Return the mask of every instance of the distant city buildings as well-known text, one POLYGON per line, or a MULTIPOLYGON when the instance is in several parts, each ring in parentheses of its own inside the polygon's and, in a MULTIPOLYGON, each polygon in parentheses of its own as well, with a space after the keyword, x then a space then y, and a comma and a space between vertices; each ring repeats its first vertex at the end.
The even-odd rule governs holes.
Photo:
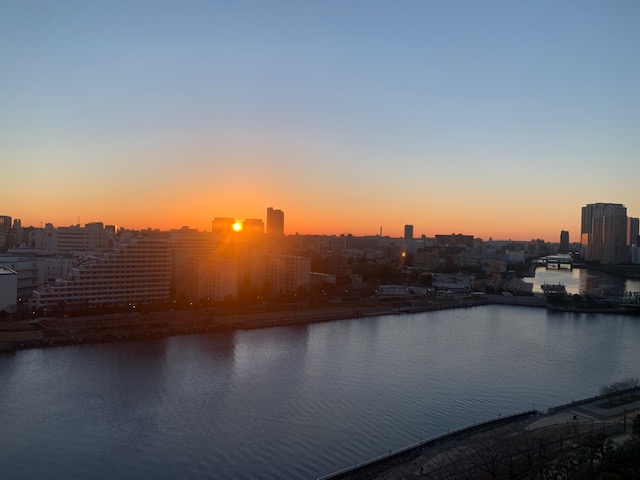
MULTIPOLYGON (((43 227, 22 227, 20 220, 0 215, 0 311, 9 312, 30 307, 39 312, 58 312, 78 308, 157 304, 169 302, 200 304, 204 302, 292 300, 319 287, 335 284, 342 293, 360 288, 372 288, 391 278, 393 284, 434 284, 439 288, 445 288, 433 275, 461 275, 482 279, 500 279, 523 270, 529 259, 581 249, 584 260, 613 264, 640 263, 639 218, 628 217, 622 204, 596 203, 582 208, 581 244, 570 244, 568 231, 561 230, 558 244, 535 238, 529 241, 487 240, 461 234, 440 234, 415 238, 413 225, 404 225, 403 237, 338 235, 284 235, 284 211, 268 207, 266 223, 261 219, 246 219, 241 223, 230 217, 214 217, 211 230, 205 232, 187 227, 166 231, 148 229, 137 232, 98 222, 60 227, 48 223, 43 227)), ((326 300, 324 289, 315 293, 326 300)))
POLYGON ((589 204, 582 208, 581 229, 581 254, 586 261, 594 261, 609 264, 620 264, 628 262, 627 234, 627 214, 626 207, 621 204, 601 203, 589 204))
POLYGON ((435 237, 437 245, 441 246, 462 247, 468 248, 472 248, 474 243, 474 237, 471 235, 455 234, 447 235, 443 235, 437 234, 435 237))

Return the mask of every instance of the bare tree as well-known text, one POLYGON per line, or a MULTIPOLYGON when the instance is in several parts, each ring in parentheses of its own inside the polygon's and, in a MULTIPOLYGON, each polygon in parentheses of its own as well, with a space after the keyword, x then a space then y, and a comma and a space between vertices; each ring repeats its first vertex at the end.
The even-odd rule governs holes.
POLYGON ((497 477, 498 469, 502 466, 506 454, 505 443, 500 440, 500 432, 495 435, 489 436, 479 440, 474 446, 475 451, 472 460, 475 466, 487 473, 494 479, 497 477))

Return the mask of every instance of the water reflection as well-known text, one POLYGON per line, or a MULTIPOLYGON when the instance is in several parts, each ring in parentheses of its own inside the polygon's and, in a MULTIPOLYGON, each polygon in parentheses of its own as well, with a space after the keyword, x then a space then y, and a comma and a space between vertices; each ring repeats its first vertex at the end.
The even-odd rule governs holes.
POLYGON ((576 268, 569 270, 568 268, 556 269, 555 268, 547 269, 543 266, 536 269, 535 273, 535 277, 524 279, 528 283, 532 283, 534 293, 542 293, 541 285, 546 284, 563 284, 569 294, 583 294, 586 292, 599 292, 603 289, 617 291, 640 291, 640 281, 636 280, 629 280, 595 270, 576 268))
POLYGON ((534 307, 490 306, 207 335, 175 337, 161 340, 25 351, 0 356, 0 460, 4 478, 159 478, 313 478, 450 429, 479 420, 532 407, 544 408, 597 393, 600 386, 637 373, 640 318, 622 315, 591 315, 551 312, 534 307))

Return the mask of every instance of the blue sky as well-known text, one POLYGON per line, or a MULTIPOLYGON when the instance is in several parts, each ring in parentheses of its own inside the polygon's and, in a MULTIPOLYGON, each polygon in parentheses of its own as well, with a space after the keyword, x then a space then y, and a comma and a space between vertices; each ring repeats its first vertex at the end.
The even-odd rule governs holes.
POLYGON ((129 226, 132 218, 164 229, 186 224, 205 229, 214 216, 263 217, 267 205, 285 210, 288 232, 376 234, 380 224, 399 236, 404 223, 414 223, 417 234, 462 232, 484 237, 545 238, 556 241, 560 229, 568 229, 577 241, 581 205, 602 201, 626 204, 630 215, 639 216, 640 88, 640 3, 634 1, 528 2, 486 1, 356 2, 269 2, 141 1, 79 2, 64 1, 2 1, 0 12, 0 156, 6 182, 0 197, 5 212, 35 225, 44 220, 60 224, 97 220, 129 226))

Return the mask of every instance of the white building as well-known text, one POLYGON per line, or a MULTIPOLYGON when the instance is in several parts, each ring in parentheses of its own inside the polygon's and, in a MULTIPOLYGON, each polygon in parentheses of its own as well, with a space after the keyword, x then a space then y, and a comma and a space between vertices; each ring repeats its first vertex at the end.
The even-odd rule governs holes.
POLYGON ((67 279, 60 279, 37 290, 30 302, 31 308, 56 308, 62 305, 67 308, 92 307, 159 303, 168 302, 170 298, 170 285, 171 259, 167 240, 140 237, 123 243, 112 252, 93 257, 86 257, 84 262, 70 269, 67 279))
POLYGON ((29 298, 35 290, 45 283, 46 267, 44 260, 40 258, 20 256, 4 254, 0 256, 0 267, 9 268, 17 273, 17 296, 16 301, 29 298))

